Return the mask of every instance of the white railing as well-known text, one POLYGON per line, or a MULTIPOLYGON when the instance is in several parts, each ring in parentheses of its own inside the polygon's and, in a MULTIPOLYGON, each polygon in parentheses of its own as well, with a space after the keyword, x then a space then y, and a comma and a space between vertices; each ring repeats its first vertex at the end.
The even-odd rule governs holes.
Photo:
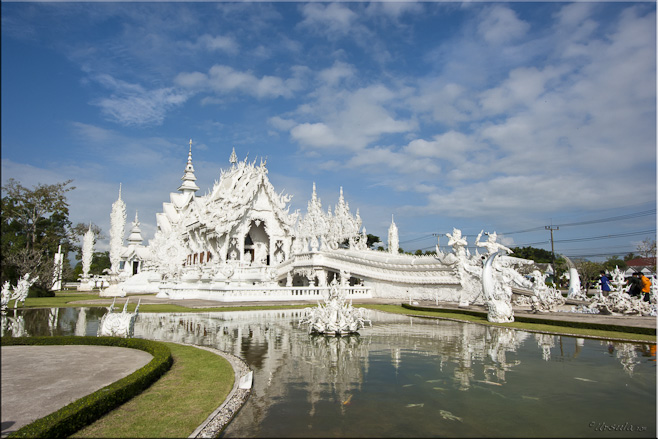
MULTIPOLYGON (((182 285, 161 284, 158 296, 174 299, 195 299, 212 300, 224 302, 252 302, 310 300, 316 301, 328 296, 330 287, 240 287, 220 288, 209 285, 182 285)), ((344 287, 346 296, 349 299, 372 298, 371 289, 363 286, 354 286, 352 287, 344 287)))

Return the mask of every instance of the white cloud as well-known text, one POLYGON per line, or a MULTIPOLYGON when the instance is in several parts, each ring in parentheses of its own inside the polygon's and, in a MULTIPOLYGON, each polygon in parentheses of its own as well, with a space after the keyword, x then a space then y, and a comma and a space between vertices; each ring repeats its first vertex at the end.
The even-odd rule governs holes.
POLYGON ((343 4, 337 3, 322 4, 318 3, 308 3, 301 7, 304 19, 300 24, 301 27, 309 28, 314 31, 325 35, 331 39, 336 38, 336 36, 344 36, 350 32, 358 18, 357 14, 343 4))
POLYGON ((177 75, 174 81, 177 85, 195 91, 214 91, 222 94, 241 93, 260 98, 292 97, 294 91, 298 90, 301 85, 299 77, 294 75, 303 71, 299 69, 293 69, 293 76, 288 79, 267 75, 259 77, 248 71, 238 71, 227 65, 214 65, 209 70, 208 74, 197 72, 181 73, 177 75))
POLYGON ((354 76, 356 72, 355 68, 351 65, 340 61, 336 61, 330 68, 322 70, 318 74, 318 78, 325 83, 330 86, 334 86, 338 84, 341 80, 354 76))
POLYGON ((117 79, 107 74, 102 74, 94 77, 97 82, 112 90, 112 96, 95 100, 93 104, 99 106, 104 114, 112 120, 123 125, 146 125, 151 124, 158 125, 162 123, 168 111, 186 102, 189 97, 187 93, 172 87, 168 87, 150 90, 146 90, 142 86, 117 79))
POLYGON ((329 127, 323 123, 316 123, 312 124, 308 123, 304 123, 296 126, 290 130, 291 137, 303 145, 312 147, 323 148, 334 146, 339 142, 335 135, 329 127))
POLYGON ((234 54, 238 52, 239 48, 238 44, 233 38, 224 36, 213 36, 206 34, 199 37, 197 43, 208 50, 212 51, 219 50, 230 54, 234 54))
POLYGON ((478 33, 483 37, 485 41, 496 46, 523 37, 530 28, 529 24, 519 19, 515 11, 505 6, 496 5, 483 11, 482 15, 482 20, 478 26, 478 33))

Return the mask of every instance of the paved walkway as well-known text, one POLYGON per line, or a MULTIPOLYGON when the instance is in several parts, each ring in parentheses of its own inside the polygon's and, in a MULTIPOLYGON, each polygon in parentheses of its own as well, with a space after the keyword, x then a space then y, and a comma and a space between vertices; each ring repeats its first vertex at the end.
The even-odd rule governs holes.
POLYGON ((140 350, 118 347, 69 345, 71 346, 1 346, 1 376, 1 421, 3 437, 34 421, 51 413, 130 374, 147 364, 153 358, 151 354, 140 350))
MULTIPOLYGON (((139 350, 114 347, 90 346, 2 346, 2 438, 17 429, 115 381, 130 374, 150 361, 151 355, 139 350)), ((653 317, 629 316, 615 316, 569 313, 570 305, 565 305, 562 312, 541 314, 534 314, 523 307, 515 307, 515 315, 526 315, 543 319, 583 321, 613 325, 646 327, 655 329, 657 319, 653 317)), ((170 303, 193 308, 227 306, 280 305, 286 303, 278 302, 266 303, 258 302, 226 303, 203 300, 181 300, 159 299, 154 296, 141 296, 141 304, 170 303)), ((401 300, 361 299, 354 304, 378 303, 399 304, 401 300)), ((462 309, 452 304, 436 304, 431 301, 420 301, 419 306, 462 309)), ((83 301, 90 305, 108 304, 109 299, 83 301)), ((484 311, 484 307, 475 305, 466 309, 484 311)), ((301 301, 293 303, 315 305, 317 301, 301 301)), ((117 298, 116 305, 123 304, 126 298, 117 298)), ((133 296, 131 303, 137 302, 133 296)))

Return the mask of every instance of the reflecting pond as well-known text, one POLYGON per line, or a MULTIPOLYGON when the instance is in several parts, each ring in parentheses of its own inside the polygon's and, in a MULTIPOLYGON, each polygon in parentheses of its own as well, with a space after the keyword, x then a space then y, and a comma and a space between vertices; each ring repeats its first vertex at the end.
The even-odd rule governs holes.
MULTIPOLYGON (((300 309, 191 314, 140 314, 135 327, 135 337, 211 346, 241 357, 254 369, 254 387, 247 403, 225 430, 222 437, 630 437, 656 437, 656 344, 635 344, 550 335, 450 321, 415 318, 371 311, 372 326, 361 330, 358 336, 335 338, 312 336, 297 324, 301 316, 300 309)), ((58 308, 9 312, 2 322, 3 335, 95 335, 105 308, 58 308)))

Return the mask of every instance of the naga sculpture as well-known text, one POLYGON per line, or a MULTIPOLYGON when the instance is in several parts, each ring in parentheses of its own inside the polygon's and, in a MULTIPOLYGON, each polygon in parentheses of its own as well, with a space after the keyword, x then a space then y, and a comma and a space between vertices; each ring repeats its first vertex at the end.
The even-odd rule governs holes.
POLYGON ((108 313, 102 316, 99 325, 98 336, 110 336, 127 338, 131 338, 134 333, 134 325, 136 320, 141 299, 139 300, 134 313, 127 312, 127 308, 129 299, 126 300, 124 307, 121 313, 115 313, 114 308, 116 297, 115 297, 112 304, 108 309, 108 313))
POLYGON ((485 262, 482 272, 482 286, 485 304, 488 311, 488 321, 496 323, 508 323, 514 321, 513 309, 511 303, 512 294, 511 287, 499 277, 494 268, 494 261, 496 257, 500 255, 499 251, 490 255, 485 262))

